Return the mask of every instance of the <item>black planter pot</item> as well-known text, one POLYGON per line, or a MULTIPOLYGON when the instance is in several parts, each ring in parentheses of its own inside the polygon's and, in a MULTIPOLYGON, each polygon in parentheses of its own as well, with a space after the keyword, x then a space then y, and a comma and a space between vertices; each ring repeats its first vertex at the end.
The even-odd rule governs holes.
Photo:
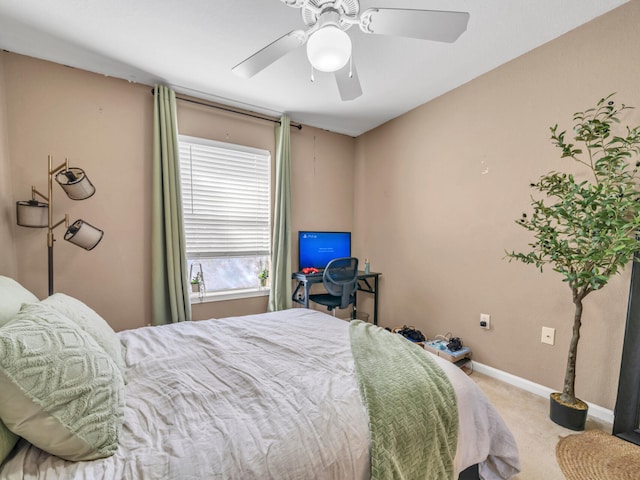
POLYGON ((563 427, 576 431, 584 431, 588 412, 588 406, 580 400, 578 406, 567 405, 559 401, 560 393, 552 393, 550 396, 550 419, 555 423, 563 427))

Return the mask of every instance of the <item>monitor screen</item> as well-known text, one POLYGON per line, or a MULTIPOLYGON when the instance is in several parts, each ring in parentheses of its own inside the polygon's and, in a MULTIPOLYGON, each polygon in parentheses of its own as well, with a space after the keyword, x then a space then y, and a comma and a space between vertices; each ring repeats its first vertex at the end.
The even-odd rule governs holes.
POLYGON ((345 232, 300 231, 298 236, 299 258, 299 269, 310 267, 314 267, 320 269, 325 267, 329 261, 335 258, 351 257, 351 232, 345 232))

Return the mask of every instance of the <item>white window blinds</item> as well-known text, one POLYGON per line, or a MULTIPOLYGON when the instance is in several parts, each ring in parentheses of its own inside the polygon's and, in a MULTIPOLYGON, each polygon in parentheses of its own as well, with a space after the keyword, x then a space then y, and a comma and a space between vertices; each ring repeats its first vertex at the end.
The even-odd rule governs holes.
POLYGON ((180 160, 184 223, 188 258, 262 255, 270 254, 270 155, 268 151, 192 137, 180 136, 180 160))

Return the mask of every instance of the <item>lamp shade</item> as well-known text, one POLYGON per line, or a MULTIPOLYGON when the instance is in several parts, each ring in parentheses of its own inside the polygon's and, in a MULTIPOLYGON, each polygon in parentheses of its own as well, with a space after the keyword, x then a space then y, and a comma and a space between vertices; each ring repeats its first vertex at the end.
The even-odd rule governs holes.
POLYGON ((310 62, 315 69, 325 72, 335 72, 345 66, 351 55, 352 47, 351 40, 347 33, 337 27, 332 25, 328 25, 318 30, 311 35, 307 42, 307 55, 310 62))
POLYGON ((48 227, 48 204, 40 202, 36 200, 30 200, 28 201, 18 201, 16 204, 17 220, 17 224, 24 227, 41 228, 48 227))
POLYGON ((101 230, 80 219, 79 219, 70 226, 65 233, 64 239, 74 244, 87 250, 92 250, 102 239, 104 232, 101 230))
POLYGON ((61 171, 55 176, 56 180, 64 190, 68 197, 74 200, 82 200, 91 197, 95 192, 95 188, 88 178, 83 170, 79 168, 71 167, 61 171))

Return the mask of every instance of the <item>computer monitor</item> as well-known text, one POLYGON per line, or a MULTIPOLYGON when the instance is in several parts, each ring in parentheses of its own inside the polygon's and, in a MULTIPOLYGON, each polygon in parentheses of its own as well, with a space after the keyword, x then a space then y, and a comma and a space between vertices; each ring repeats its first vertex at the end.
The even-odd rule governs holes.
POLYGON ((351 232, 345 232, 305 231, 299 231, 298 239, 299 255, 299 269, 310 267, 321 269, 325 267, 334 258, 351 257, 351 232))

